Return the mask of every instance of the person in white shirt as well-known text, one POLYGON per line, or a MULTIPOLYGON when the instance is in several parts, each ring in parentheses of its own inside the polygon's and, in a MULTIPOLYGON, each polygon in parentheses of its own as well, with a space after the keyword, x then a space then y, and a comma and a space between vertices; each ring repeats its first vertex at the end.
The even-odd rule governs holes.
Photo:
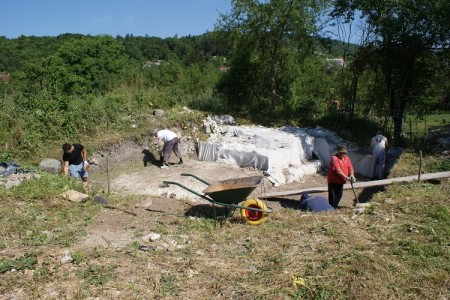
POLYGON ((385 152, 388 146, 388 141, 386 137, 382 135, 382 131, 378 131, 376 135, 372 138, 370 144, 372 151, 371 179, 384 179, 385 175, 385 152), (378 175, 377 172, 377 164, 378 166, 378 175))
POLYGON ((170 159, 171 154, 172 150, 179 159, 179 164, 183 164, 183 160, 180 152, 178 148, 179 143, 179 139, 176 133, 167 129, 158 130, 160 129, 155 129, 153 132, 155 139, 156 137, 155 145, 157 146, 163 143, 162 153, 163 161, 161 167, 163 169, 170 167, 168 163, 170 159))

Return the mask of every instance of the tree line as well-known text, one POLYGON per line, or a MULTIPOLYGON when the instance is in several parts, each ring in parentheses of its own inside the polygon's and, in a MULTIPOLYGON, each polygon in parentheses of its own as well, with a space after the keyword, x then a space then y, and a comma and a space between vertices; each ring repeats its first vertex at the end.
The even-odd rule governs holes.
POLYGON ((402 122, 406 114, 422 114, 431 107, 448 108, 449 82, 449 21, 445 12, 450 11, 447 1, 404 0, 400 1, 386 0, 374 2, 367 0, 231 0, 232 10, 218 19, 215 30, 202 35, 166 38, 127 35, 123 37, 65 34, 54 37, 21 36, 15 39, 0 38, 0 71, 2 75, 3 105, 0 114, 1 139, 4 152, 14 149, 33 155, 32 145, 42 145, 50 139, 71 139, 99 133, 106 121, 120 129, 126 116, 147 113, 156 108, 180 107, 186 105, 200 110, 238 115, 263 124, 294 123, 298 125, 309 125, 335 113, 341 118, 356 118, 377 119, 382 125, 391 120, 395 123, 393 133, 396 142, 401 142, 402 122), (341 35, 333 40, 324 36, 325 30, 330 28, 337 32, 356 21, 363 25, 357 38, 350 41, 349 35, 341 35))

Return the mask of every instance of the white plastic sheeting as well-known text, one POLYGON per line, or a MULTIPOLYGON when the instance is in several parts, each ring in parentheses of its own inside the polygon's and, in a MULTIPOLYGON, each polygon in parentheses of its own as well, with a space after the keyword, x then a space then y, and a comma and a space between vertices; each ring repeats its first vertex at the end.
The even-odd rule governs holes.
POLYGON ((301 180, 304 176, 317 173, 322 168, 327 169, 332 156, 336 151, 337 145, 346 145, 356 173, 366 176, 370 176, 371 157, 333 132, 320 127, 303 129, 298 127, 284 127, 276 129, 257 126, 221 126, 219 134, 212 134, 206 142, 199 142, 199 149, 198 154, 199 160, 208 161, 222 161, 242 167, 247 167, 262 170, 276 186, 301 180))
POLYGON ((224 126, 220 129, 223 134, 212 135, 206 142, 199 142, 199 159, 206 161, 221 161, 237 165, 241 167, 248 167, 262 170, 272 181, 276 185, 297 181, 306 175, 317 173, 321 166, 319 161, 313 162, 307 162, 311 159, 312 153, 312 144, 313 140, 308 137, 306 133, 299 132, 305 139, 301 139, 296 135, 277 129, 267 128, 259 126, 224 126))

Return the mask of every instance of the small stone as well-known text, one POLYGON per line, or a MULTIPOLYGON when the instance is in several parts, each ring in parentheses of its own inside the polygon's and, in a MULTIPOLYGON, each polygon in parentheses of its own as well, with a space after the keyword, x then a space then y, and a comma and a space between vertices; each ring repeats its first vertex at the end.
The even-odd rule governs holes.
POLYGON ((414 233, 419 233, 419 230, 414 226, 413 226, 409 228, 408 231, 414 233))
POLYGON ((175 245, 169 244, 168 243, 167 251, 170 252, 174 252, 177 248, 175 245))
POLYGON ((66 251, 60 261, 62 265, 63 264, 69 263, 73 261, 73 259, 70 255, 69 252, 66 251))
POLYGON ((357 214, 363 214, 365 211, 365 207, 361 207, 361 208, 354 209, 353 211, 357 214))
POLYGON ((158 240, 161 236, 162 235, 152 232, 142 237, 142 240, 147 241, 154 241, 158 240))
POLYGON ((391 198, 386 198, 384 202, 388 204, 393 204, 396 202, 391 198))
POLYGON ((155 241, 159 239, 161 236, 160 234, 154 233, 152 234, 151 234, 149 238, 151 241, 155 241))

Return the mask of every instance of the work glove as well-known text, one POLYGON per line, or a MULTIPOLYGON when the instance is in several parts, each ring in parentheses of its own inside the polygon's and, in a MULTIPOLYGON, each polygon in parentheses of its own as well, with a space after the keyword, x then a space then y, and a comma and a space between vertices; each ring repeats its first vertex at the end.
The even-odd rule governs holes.
POLYGON ((86 172, 89 168, 90 164, 89 165, 88 161, 84 161, 83 164, 83 168, 86 172))
POLYGON ((351 183, 355 183, 356 181, 356 177, 355 179, 354 175, 352 175, 348 177, 348 179, 351 183))

